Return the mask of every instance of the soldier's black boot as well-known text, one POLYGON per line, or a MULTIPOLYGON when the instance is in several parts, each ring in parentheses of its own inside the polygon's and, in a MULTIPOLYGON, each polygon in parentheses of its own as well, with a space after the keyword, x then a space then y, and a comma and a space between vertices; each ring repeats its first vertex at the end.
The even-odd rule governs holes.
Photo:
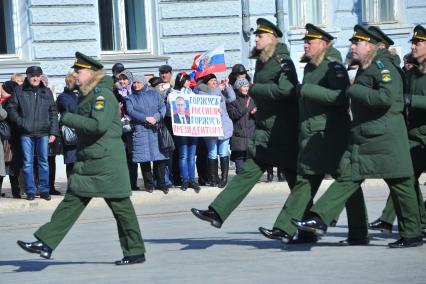
POLYGON ((390 235, 392 232, 392 224, 385 222, 379 219, 378 219, 368 224, 368 229, 381 231, 382 232, 388 235, 390 235))
POLYGON ((364 245, 368 245, 369 243, 369 239, 367 236, 366 238, 362 238, 358 239, 348 238, 344 240, 340 241, 339 240, 339 245, 346 246, 351 246, 364 245))
POLYGON ((194 208, 192 208, 191 211, 196 217, 200 219, 205 221, 210 222, 211 225, 217 228, 221 228, 223 222, 222 221, 220 217, 214 210, 209 208, 208 210, 201 210, 194 208))
POLYGON ((283 243, 288 243, 292 240, 292 236, 281 230, 277 228, 269 229, 267 229, 263 227, 259 227, 259 230, 261 234, 267 238, 281 241, 283 243))
POLYGON ((273 181, 274 176, 273 172, 273 168, 272 166, 268 166, 266 170, 267 170, 267 182, 269 183, 273 181))
POLYGON ((391 248, 405 248, 422 246, 423 244, 423 240, 421 236, 420 237, 410 238, 401 238, 397 241, 392 243, 390 243, 387 245, 391 248))
POLYGON ((218 188, 224 188, 226 185, 228 180, 229 162, 229 156, 225 157, 220 157, 221 176, 221 179, 218 186, 220 187, 218 188))
POLYGON ((313 233, 318 236, 321 236, 326 234, 327 230, 327 225, 322 221, 320 217, 315 216, 315 217, 303 220, 299 220, 293 219, 290 221, 300 230, 305 231, 313 233))
POLYGON ((30 253, 34 253, 38 254, 43 258, 50 259, 52 251, 47 245, 40 241, 30 242, 25 242, 18 240, 17 243, 22 249, 30 253))
POLYGON ((140 255, 129 256, 125 256, 123 259, 116 261, 115 262, 116 265, 128 265, 132 264, 141 263, 145 262, 145 258, 144 254, 140 254, 140 255))
POLYGON ((213 187, 217 187, 218 183, 218 178, 217 180, 218 172, 218 163, 217 159, 208 159, 207 164, 208 178, 207 185, 213 187))
POLYGON ((298 230, 295 236, 293 236, 293 238, 290 243, 293 244, 301 244, 312 243, 316 243, 318 240, 319 239, 314 233, 303 231, 298 230))

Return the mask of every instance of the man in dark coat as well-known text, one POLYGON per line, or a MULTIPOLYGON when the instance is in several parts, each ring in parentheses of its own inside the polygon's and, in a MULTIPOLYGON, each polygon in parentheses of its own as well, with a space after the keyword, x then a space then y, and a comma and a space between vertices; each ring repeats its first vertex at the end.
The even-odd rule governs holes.
MULTIPOLYGON (((326 173, 335 177, 339 176, 338 167, 349 141, 350 119, 348 110, 349 99, 344 92, 349 85, 349 79, 345 68, 341 62, 341 53, 332 46, 333 37, 325 31, 311 24, 307 24, 304 40, 305 53, 301 61, 308 62, 304 69, 304 76, 299 95, 300 125, 299 142, 298 171, 297 182, 286 202, 271 231, 260 226, 259 231, 267 238, 280 240, 286 242, 316 242, 316 235, 300 234, 297 240, 293 239, 298 229, 291 223, 292 218, 301 219, 306 210, 311 207, 315 196, 326 173)), ((366 225, 367 221, 366 214, 359 214, 355 219, 364 224, 357 226, 360 230, 351 230, 348 240, 350 244, 368 243, 366 225)), ((361 187, 354 195, 358 202, 364 204, 361 187)))
MULTIPOLYGON (((313 217, 301 221, 293 219, 293 224, 299 229, 321 235, 325 234, 328 226, 331 222, 341 211, 350 197, 358 190, 362 182, 368 178, 382 178, 389 185, 393 202, 397 213, 400 237, 398 241, 388 244, 392 248, 403 248, 423 245, 421 234, 419 209, 416 194, 414 189, 415 185, 407 135, 403 114, 403 81, 388 52, 378 48, 377 43, 381 40, 363 26, 355 25, 351 48, 353 60, 357 60, 360 66, 354 84, 349 87, 346 92, 351 99, 351 110, 353 117, 350 144, 342 159, 340 166, 341 174, 310 210, 313 217)), ((355 217, 362 210, 362 206, 354 206, 351 210, 356 211, 352 213, 355 217)), ((348 218, 349 231, 354 223, 348 218)))
POLYGON ((51 199, 49 192, 49 172, 48 157, 49 143, 53 143, 59 134, 57 110, 53 95, 50 89, 45 86, 41 80, 43 72, 39 66, 29 66, 26 71, 27 77, 24 81, 23 85, 19 86, 15 89, 14 94, 10 99, 7 108, 10 120, 17 130, 20 139, 23 158, 23 169, 25 184, 25 188, 28 200, 34 200, 35 196, 36 186, 34 182, 34 153, 38 153, 37 158, 39 173, 39 183, 37 187, 40 192, 40 197, 47 200, 51 199))
POLYGON ((254 136, 248 146, 249 157, 239 174, 235 176, 222 192, 216 198, 207 210, 192 209, 193 214, 199 218, 209 222, 214 226, 220 228, 222 224, 252 189, 264 172, 269 164, 282 167, 291 190, 294 186, 296 179, 297 142, 298 114, 296 87, 298 83, 295 68, 286 45, 278 40, 284 35, 275 25, 265 19, 259 18, 257 22, 256 37, 256 46, 252 57, 257 59, 254 80, 254 84, 250 90, 249 94, 257 106, 256 118, 256 126, 254 136))
POLYGON ((99 62, 77 51, 74 67, 82 94, 78 99, 78 105, 75 113, 63 113, 61 123, 75 129, 78 137, 77 148, 77 159, 70 177, 66 195, 53 214, 51 220, 36 231, 34 235, 38 241, 28 242, 18 241, 18 245, 27 252, 40 254, 43 258, 50 258, 53 250, 57 247, 93 197, 103 197, 110 208, 117 223, 120 243, 124 255, 123 259, 115 262, 116 265, 123 265, 144 262, 145 258, 144 253, 145 249, 138 222, 133 206, 130 199, 131 191, 124 147, 121 137, 122 131, 118 104, 112 92, 112 79, 108 76, 99 62))
MULTIPOLYGON (((404 93, 406 94, 406 101, 408 112, 407 118, 411 157, 412 158, 416 181, 416 190, 419 206, 423 235, 426 236, 426 215, 425 208, 423 204, 423 197, 420 189, 418 180, 420 176, 426 169, 426 118, 425 120, 426 109, 426 29, 420 25, 414 27, 412 42, 412 56, 417 62, 411 69, 406 72, 406 89, 404 93)), ((379 230, 390 234, 392 230, 392 225, 395 219, 396 215, 391 196, 389 196, 387 201, 386 206, 383 210, 382 215, 376 220, 369 224, 369 228, 373 230, 379 230)), ((383 37, 386 38, 385 34, 383 37)))

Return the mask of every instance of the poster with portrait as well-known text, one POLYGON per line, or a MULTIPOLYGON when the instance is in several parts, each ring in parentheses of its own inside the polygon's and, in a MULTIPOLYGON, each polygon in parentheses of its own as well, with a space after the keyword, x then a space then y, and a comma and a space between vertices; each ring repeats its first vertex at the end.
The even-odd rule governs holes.
POLYGON ((192 93, 183 93, 178 91, 174 91, 168 95, 171 113, 173 134, 177 136, 200 137, 218 137, 223 136, 223 131, 220 113, 220 108, 221 96, 199 95, 192 93))

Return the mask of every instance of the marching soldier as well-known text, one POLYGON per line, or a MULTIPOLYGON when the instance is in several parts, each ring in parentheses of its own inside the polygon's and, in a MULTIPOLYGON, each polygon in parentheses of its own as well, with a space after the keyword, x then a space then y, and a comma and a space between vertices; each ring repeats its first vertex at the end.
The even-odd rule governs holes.
POLYGON ((255 135, 249 145, 249 153, 250 157, 245 163, 243 168, 209 206, 208 210, 190 209, 195 216, 210 223, 215 227, 220 228, 225 220, 248 194, 266 170, 267 166, 271 164, 282 168, 291 190, 294 186, 296 177, 297 141, 298 110, 296 92, 296 87, 298 83, 296 71, 285 44, 279 42, 283 35, 281 30, 265 19, 259 17, 257 21, 256 38, 256 46, 251 57, 257 59, 253 85, 249 94, 254 100, 257 107, 255 135))
MULTIPOLYGON (((332 46, 334 38, 327 32, 311 24, 307 24, 304 40, 305 53, 301 62, 307 62, 304 71, 304 76, 299 95, 300 123, 299 150, 296 186, 292 190, 271 231, 260 226, 259 231, 267 238, 280 240, 284 242, 316 242, 316 236, 312 234, 301 233, 297 239, 293 239, 297 229, 291 222, 292 218, 299 219, 303 217, 304 212, 312 206, 313 199, 320 185, 326 174, 330 174, 336 178, 338 174, 338 166, 349 141, 350 119, 348 109, 350 100, 344 92, 349 85, 349 79, 345 67, 343 66, 340 52, 332 46)), ((352 225, 347 244, 364 244, 368 242, 366 226, 367 220, 365 213, 351 219, 362 223, 358 226, 352 225)), ((364 205, 364 201, 361 188, 354 193, 352 199, 356 198, 358 203, 364 205)))
POLYGON ((378 48, 376 44, 381 40, 363 26, 355 25, 353 36, 350 40, 353 59, 358 60, 360 65, 354 84, 347 89, 347 93, 351 99, 351 109, 353 117, 350 144, 341 162, 342 173, 311 209, 312 217, 300 221, 293 219, 293 224, 299 229, 322 235, 326 233, 327 227, 335 216, 340 213, 346 202, 360 186, 366 178, 383 178, 390 188, 392 198, 398 219, 399 230, 401 239, 388 245, 392 248, 402 248, 419 246, 423 244, 421 235, 419 209, 414 187, 413 169, 409 153, 409 146, 403 114, 404 101, 401 95, 403 91, 403 82, 388 53, 378 48))
POLYGON ((123 260, 115 261, 116 266, 144 262, 145 258, 144 254, 145 250, 136 215, 130 199, 131 191, 124 146, 121 139, 122 131, 118 104, 112 92, 113 81, 106 73, 99 62, 77 51, 75 62, 73 66, 83 95, 78 98, 78 105, 75 113, 65 113, 62 117, 62 124, 74 128, 78 136, 77 149, 77 160, 70 176, 66 195, 54 212, 50 221, 38 229, 34 235, 37 241, 33 242, 17 241, 18 245, 27 252, 40 254, 41 257, 49 259, 53 250, 57 247, 93 197, 103 197, 112 211, 117 223, 119 237, 124 256, 123 260))
MULTIPOLYGON (((408 134, 411 151, 411 156, 413 164, 415 176, 417 199, 418 199, 423 235, 426 236, 426 215, 425 208, 423 204, 423 199, 418 180, 422 172, 426 170, 426 131, 422 130, 426 128, 426 121, 425 117, 426 111, 426 71, 425 67, 426 57, 426 29, 419 24, 414 30, 414 34, 411 40, 412 44, 412 55, 418 64, 406 72, 406 91, 405 100, 408 111, 407 123, 408 125, 408 134)), ((386 205, 380 217, 376 220, 368 225, 371 230, 379 230, 384 232, 390 234, 392 230, 392 225, 395 219, 396 215, 391 196, 389 196, 386 205)))

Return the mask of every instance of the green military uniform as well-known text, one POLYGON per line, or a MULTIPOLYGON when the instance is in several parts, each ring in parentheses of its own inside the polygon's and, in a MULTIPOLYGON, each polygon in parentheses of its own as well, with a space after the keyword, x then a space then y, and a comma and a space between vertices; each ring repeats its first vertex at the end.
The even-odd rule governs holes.
MULTIPOLYGON (((342 173, 312 208, 312 212, 316 214, 327 224, 340 212, 348 199, 359 187, 365 178, 383 178, 390 188, 392 197, 398 216, 398 222, 401 238, 416 238, 420 236, 420 221, 418 205, 414 189, 413 169, 409 153, 409 147, 403 115, 403 82, 388 53, 379 48, 371 64, 358 70, 354 85, 348 88, 347 93, 351 99, 351 109, 353 117, 350 144, 341 162, 342 173)), ((380 40, 362 26, 357 25, 351 41, 367 41, 375 44, 380 40)))
MULTIPOLYGON (((348 110, 349 99, 344 92, 349 85, 349 79, 345 68, 341 63, 341 56, 339 51, 330 46, 322 53, 309 60, 304 70, 304 76, 299 97, 300 123, 298 167, 297 182, 273 226, 291 235, 296 234, 297 228, 291 223, 291 219, 301 219, 306 209, 311 207, 313 199, 326 173, 337 177, 339 163, 347 147, 349 141, 350 119, 348 110)), ((304 40, 321 39, 328 43, 334 39, 331 35, 311 24, 307 24, 304 40)), ((359 214, 357 219, 365 225, 356 226, 361 229, 366 227, 367 220, 365 214, 359 214)), ((367 229, 358 231, 356 236, 352 232, 351 238, 365 238, 367 234, 367 229)), ((360 204, 364 204, 361 188, 353 197, 359 198, 360 204)))
MULTIPOLYGON (((411 154, 416 180, 416 190, 419 206, 422 227, 426 229, 426 215, 423 198, 420 188, 418 180, 422 172, 426 170, 426 85, 426 73, 421 71, 418 66, 414 66, 406 74, 406 93, 410 94, 411 102, 408 112, 407 122, 408 124, 408 133, 410 144, 411 154)), ((391 197, 389 196, 385 207, 379 219, 392 225, 396 216, 391 197)), ((414 35, 412 41, 426 41, 426 30, 421 26, 417 26, 414 30, 414 35)))
POLYGON ((81 68, 96 70, 95 76, 81 87, 83 95, 78 98, 78 105, 75 113, 66 113, 62 118, 62 124, 74 128, 78 136, 77 149, 77 159, 70 177, 66 195, 53 214, 50 222, 42 226, 35 232, 35 237, 53 249, 57 247, 90 201, 92 197, 103 197, 112 211, 117 223, 120 242, 124 256, 130 256, 143 254, 145 250, 136 215, 130 199, 131 191, 124 146, 121 139, 122 131, 118 104, 112 92, 112 79, 103 71, 100 63, 78 52, 76 54, 77 59, 73 67, 76 69, 81 68))
MULTIPOLYGON (((217 197, 209 207, 217 212, 223 222, 251 190, 266 170, 267 165, 281 166, 291 189, 294 185, 296 175, 298 116, 297 99, 295 89, 298 82, 295 68, 285 44, 279 42, 274 49, 268 48, 262 51, 255 51, 252 57, 257 59, 253 85, 250 90, 250 95, 254 100, 257 107, 256 118, 256 127, 254 136, 249 145, 250 158, 245 163, 240 173, 231 180, 226 187, 217 197)), ((273 34, 277 37, 282 37, 282 33, 275 25, 264 19, 258 19, 256 33, 268 33, 273 34)))

